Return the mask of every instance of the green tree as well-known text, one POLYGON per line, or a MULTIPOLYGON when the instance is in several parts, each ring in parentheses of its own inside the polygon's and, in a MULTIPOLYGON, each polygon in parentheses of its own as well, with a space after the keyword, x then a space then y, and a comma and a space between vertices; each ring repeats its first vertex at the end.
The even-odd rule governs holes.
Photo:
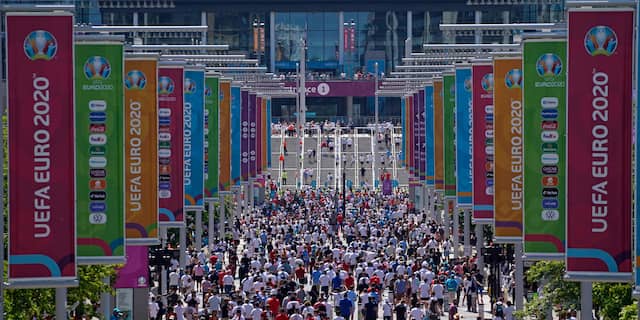
POLYGON ((638 310, 637 301, 634 301, 633 303, 623 307, 621 311, 620 310, 619 319, 622 320, 637 320, 638 318, 638 310))
POLYGON ((525 305, 525 315, 535 316, 538 319, 546 319, 548 312, 552 307, 558 310, 564 310, 579 307, 580 291, 579 283, 564 280, 565 266, 563 262, 557 261, 538 261, 526 272, 526 278, 528 282, 532 283, 536 282, 542 286, 541 294, 535 297, 525 305))
POLYGON ((619 319, 620 313, 624 306, 632 304, 632 288, 631 284, 621 283, 595 283, 593 287, 593 297, 594 309, 596 310, 596 314, 606 320, 615 320, 619 319))

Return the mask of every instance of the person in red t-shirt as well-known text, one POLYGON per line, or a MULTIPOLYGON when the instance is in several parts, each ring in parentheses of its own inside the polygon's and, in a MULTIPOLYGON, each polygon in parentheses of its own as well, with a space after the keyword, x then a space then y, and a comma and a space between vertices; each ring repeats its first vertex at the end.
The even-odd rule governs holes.
POLYGON ((346 277, 348 278, 345 278, 344 283, 346 287, 346 288, 350 290, 350 289, 354 288, 355 282, 355 281, 354 277, 350 274, 346 277))
POLYGON ((284 309, 282 309, 277 315, 275 318, 275 320, 287 320, 289 319, 288 315, 284 312, 284 309))
POLYGON ((275 294, 272 294, 266 301, 266 303, 270 312, 271 312, 272 316, 278 314, 278 313, 280 310, 280 301, 275 294))

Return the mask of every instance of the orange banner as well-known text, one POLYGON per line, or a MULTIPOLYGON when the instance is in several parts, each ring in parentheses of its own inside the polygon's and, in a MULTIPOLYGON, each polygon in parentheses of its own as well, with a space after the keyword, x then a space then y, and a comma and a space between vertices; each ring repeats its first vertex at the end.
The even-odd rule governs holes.
POLYGON ((443 135, 444 131, 443 124, 443 83, 442 78, 437 78, 433 80, 434 91, 433 89, 434 99, 433 97, 434 105, 434 138, 435 182, 435 190, 437 191, 444 192, 444 146, 443 135))
POLYGON ((157 225, 158 221, 158 145, 157 141, 158 131, 157 94, 157 57, 152 57, 132 54, 127 56, 125 60, 124 82, 125 86, 125 112, 124 116, 125 134, 125 181, 126 243, 132 245, 152 245, 158 243, 157 225))
POLYGON ((523 204, 523 154, 522 125, 523 114, 522 93, 522 62, 521 58, 510 57, 506 58, 494 58, 494 152, 495 170, 494 174, 495 234, 495 240, 499 242, 508 242, 521 241, 522 236, 523 204))
POLYGON ((219 149, 220 155, 219 162, 219 191, 230 191, 231 181, 230 165, 231 161, 231 154, 230 150, 231 138, 230 112, 231 94, 231 82, 228 80, 221 80, 219 87, 220 100, 219 111, 220 112, 219 119, 219 149))

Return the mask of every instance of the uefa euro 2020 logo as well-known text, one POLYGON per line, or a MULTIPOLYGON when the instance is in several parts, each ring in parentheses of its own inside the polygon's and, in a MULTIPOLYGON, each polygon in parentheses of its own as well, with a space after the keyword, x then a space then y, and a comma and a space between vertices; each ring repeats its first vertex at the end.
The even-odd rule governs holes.
POLYGON ((615 51, 617 47, 617 36, 611 28, 607 26, 595 26, 588 31, 585 36, 584 43, 586 51, 592 56, 596 56, 601 55, 608 56, 612 55, 615 51))
POLYGON ((481 82, 482 89, 486 92, 489 93, 493 91, 494 83, 494 78, 493 73, 487 73, 482 77, 481 82))
POLYGON ((174 81, 169 77, 165 76, 161 76, 158 81, 158 93, 164 95, 170 94, 173 93, 175 86, 174 81))
POLYGON ((87 79, 92 80, 102 80, 107 79, 110 75, 111 70, 109 61, 105 58, 101 56, 93 56, 88 58, 84 65, 84 73, 87 79))
POLYGON ((212 91, 210 87, 205 87, 204 91, 204 95, 207 97, 210 97, 212 93, 212 91))
POLYGON ((127 75, 125 78, 125 85, 127 89, 139 89, 137 90, 143 89, 146 85, 146 77, 143 72, 142 72, 138 70, 132 70, 127 73, 127 75))
POLYGON ((465 91, 470 92, 471 92, 472 86, 472 82, 471 77, 468 77, 464 79, 464 87, 465 91))
POLYGON ((520 69, 512 69, 506 73, 505 78, 505 84, 509 89, 516 88, 521 88, 522 82, 522 73, 520 69))
POLYGON ((562 68, 562 62, 560 58, 555 54, 551 53, 547 53, 542 55, 537 59, 536 64, 536 70, 539 76, 545 78, 551 78, 560 75, 562 68))
POLYGON ((55 38, 50 32, 43 30, 35 30, 28 34, 24 41, 24 51, 27 57, 32 61, 37 60, 43 60, 47 61, 52 59, 55 55, 58 49, 57 42, 55 38))
POLYGON ((185 82, 184 87, 185 93, 192 94, 196 92, 196 83, 189 78, 185 78, 185 82))

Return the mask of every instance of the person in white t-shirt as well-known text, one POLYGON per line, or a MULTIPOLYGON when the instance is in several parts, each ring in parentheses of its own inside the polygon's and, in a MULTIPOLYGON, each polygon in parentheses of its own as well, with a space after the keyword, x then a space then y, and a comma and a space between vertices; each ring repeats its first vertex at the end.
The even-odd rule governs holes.
POLYGON ((421 307, 420 309, 418 306, 414 306, 411 310, 409 314, 411 320, 422 320, 424 317, 424 312, 421 307))
POLYGON ((210 296, 207 302, 208 308, 209 313, 213 315, 213 314, 217 315, 218 318, 220 315, 221 307, 220 309, 221 303, 221 299, 219 295, 214 294, 210 296))
POLYGON ((149 307, 149 316, 150 320, 156 320, 158 313, 160 309, 158 303, 154 300, 156 299, 152 297, 148 307, 149 307))

